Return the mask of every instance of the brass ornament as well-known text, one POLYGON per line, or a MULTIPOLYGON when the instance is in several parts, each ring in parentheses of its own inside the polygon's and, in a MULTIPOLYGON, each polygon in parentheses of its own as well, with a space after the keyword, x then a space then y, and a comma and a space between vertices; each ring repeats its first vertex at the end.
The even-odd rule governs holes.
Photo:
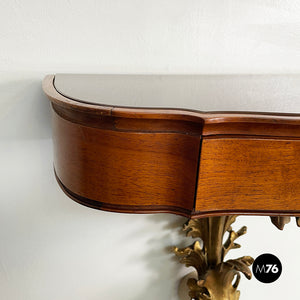
POLYGON ((190 298, 196 300, 239 300, 240 291, 237 290, 240 279, 240 273, 244 274, 249 280, 252 275, 249 267, 253 262, 253 257, 246 256, 231 260, 224 261, 225 255, 232 249, 240 248, 240 245, 234 242, 237 238, 246 233, 246 228, 245 226, 236 232, 232 230, 231 224, 235 222, 236 216, 223 216, 219 217, 213 217, 190 220, 183 226, 187 236, 200 239, 189 246, 185 248, 181 249, 174 247, 174 252, 181 262, 188 267, 193 266, 197 272, 197 278, 190 278, 187 282, 190 298), (223 244, 223 237, 228 232, 228 237, 223 244))
POLYGON ((289 223, 290 221, 290 217, 288 216, 276 216, 274 217, 270 217, 271 219, 271 221, 278 229, 283 230, 285 225, 289 223))
MULTIPOLYGON (((285 225, 289 223, 290 221, 290 217, 288 216, 276 216, 274 217, 270 217, 271 219, 271 221, 278 229, 283 230, 285 225)), ((300 226, 300 217, 297 217, 296 215, 296 223, 299 228, 300 226)))

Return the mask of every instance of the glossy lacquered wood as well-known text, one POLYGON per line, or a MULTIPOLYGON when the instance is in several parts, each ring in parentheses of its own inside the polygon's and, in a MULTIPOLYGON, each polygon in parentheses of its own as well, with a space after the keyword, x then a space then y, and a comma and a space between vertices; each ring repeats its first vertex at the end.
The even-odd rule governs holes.
POLYGON ((63 185, 72 193, 94 201, 95 206, 99 205, 104 209, 112 208, 119 211, 131 211, 135 209, 141 209, 145 211, 174 210, 189 212, 193 210, 199 148, 200 142, 199 136, 181 134, 179 133, 149 132, 141 134, 140 132, 126 132, 85 126, 71 122, 62 118, 54 112, 53 116, 55 157, 54 163, 57 176, 63 185))
POLYGON ((245 137, 233 136, 235 137, 215 137, 203 139, 198 182, 195 210, 201 212, 201 211, 224 212, 228 211, 237 213, 244 212, 255 212, 259 213, 263 210, 277 214, 282 211, 287 212, 300 211, 300 140, 291 139, 249 136, 245 137))
POLYGON ((295 215, 300 213, 299 189, 300 167, 300 114, 246 113, 206 113, 193 110, 120 107, 105 103, 86 103, 68 98, 57 92, 53 83, 54 76, 46 76, 42 86, 52 103, 53 113, 54 165, 58 181, 65 192, 73 199, 88 206, 111 211, 136 213, 155 212, 167 212, 180 214, 189 217, 229 214, 295 215))

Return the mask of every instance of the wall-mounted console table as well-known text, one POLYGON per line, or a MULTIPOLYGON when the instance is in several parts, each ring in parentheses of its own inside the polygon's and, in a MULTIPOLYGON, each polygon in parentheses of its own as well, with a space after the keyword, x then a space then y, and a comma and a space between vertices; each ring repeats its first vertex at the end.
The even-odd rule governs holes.
POLYGON ((84 205, 108 211, 132 213, 153 213, 164 212, 182 215, 191 218, 185 226, 187 234, 203 240, 203 247, 198 241, 185 249, 173 249, 182 262, 195 267, 198 273, 197 277, 188 281, 191 299, 226 299, 235 300, 239 298, 238 285, 241 271, 250 279, 251 273, 249 267, 254 260, 248 256, 224 262, 225 256, 229 250, 238 247, 234 240, 247 231, 245 227, 235 233, 231 226, 238 214, 271 216, 272 222, 281 230, 291 217, 300 215, 300 114, 233 112, 201 112, 201 76, 191 75, 86 75, 57 74, 47 76, 43 82, 43 89, 51 101, 53 110, 54 165, 56 177, 61 187, 68 196, 84 205), (223 237, 226 232, 230 232, 227 241, 223 244, 223 237))

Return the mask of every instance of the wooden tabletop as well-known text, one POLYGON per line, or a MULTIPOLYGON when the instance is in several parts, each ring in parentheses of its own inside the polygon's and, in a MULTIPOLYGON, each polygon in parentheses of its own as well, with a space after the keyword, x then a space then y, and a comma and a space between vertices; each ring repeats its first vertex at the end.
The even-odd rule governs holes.
POLYGON ((46 76, 42 86, 51 101, 53 110, 54 164, 57 180, 67 195, 78 202, 91 207, 111 211, 133 213, 168 212, 195 218, 205 216, 231 214, 282 215, 300 215, 300 114, 293 110, 289 113, 280 111, 262 101, 265 106, 261 111, 255 113, 253 108, 260 107, 259 100, 267 98, 288 96, 289 101, 294 99, 289 93, 289 88, 295 78, 276 76, 236 76, 162 75, 101 75, 60 74, 46 76), (207 99, 211 99, 211 107, 224 112, 202 112, 207 99), (251 112, 238 112, 240 106, 251 112), (244 101, 250 102, 245 107, 244 101), (273 86, 273 91, 267 88, 273 86), (229 99, 227 104, 224 98, 229 99))
POLYGON ((202 111, 252 111, 259 112, 300 113, 300 75, 208 75, 135 75, 67 74, 55 74, 54 85, 57 91, 66 97, 86 103, 107 105, 112 106, 152 108, 178 108, 202 111), (291 105, 280 105, 280 103, 291 103, 291 105))

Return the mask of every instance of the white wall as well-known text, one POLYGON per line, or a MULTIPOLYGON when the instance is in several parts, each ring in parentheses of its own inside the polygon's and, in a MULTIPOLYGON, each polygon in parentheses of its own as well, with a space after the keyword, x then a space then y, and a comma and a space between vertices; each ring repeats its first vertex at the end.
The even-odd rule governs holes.
MULTIPOLYGON (((102 212, 78 205, 66 197, 56 184, 52 169, 52 152, 49 104, 41 90, 41 80, 45 74, 59 72, 120 73, 186 73, 219 74, 288 74, 300 72, 300 1, 266 0, 237 1, 165 0, 72 1, 68 0, 36 1, 2 0, 0 8, 0 177, 0 299, 11 300, 94 300, 98 299, 149 300, 177 299, 177 287, 179 279, 187 271, 176 262, 168 251, 170 245, 185 244, 179 228, 185 219, 177 216, 167 215, 131 215, 102 212)), ((249 225, 248 235, 239 239, 243 247, 230 256, 256 255, 266 252, 275 253, 283 263, 283 274, 278 282, 268 285, 243 279, 240 285, 242 293, 241 299, 292 299, 298 291, 300 231, 294 224, 289 224, 284 232, 278 231, 266 217, 240 217, 235 227, 249 225)), ((260 102, 241 102, 239 108, 249 105, 260 110, 262 105, 271 110, 299 112, 300 92, 296 82, 278 96, 278 91, 274 85, 274 97, 260 102)), ((215 108, 208 98, 204 109, 215 108)), ((223 108, 230 99, 225 97, 221 104, 223 108)))

